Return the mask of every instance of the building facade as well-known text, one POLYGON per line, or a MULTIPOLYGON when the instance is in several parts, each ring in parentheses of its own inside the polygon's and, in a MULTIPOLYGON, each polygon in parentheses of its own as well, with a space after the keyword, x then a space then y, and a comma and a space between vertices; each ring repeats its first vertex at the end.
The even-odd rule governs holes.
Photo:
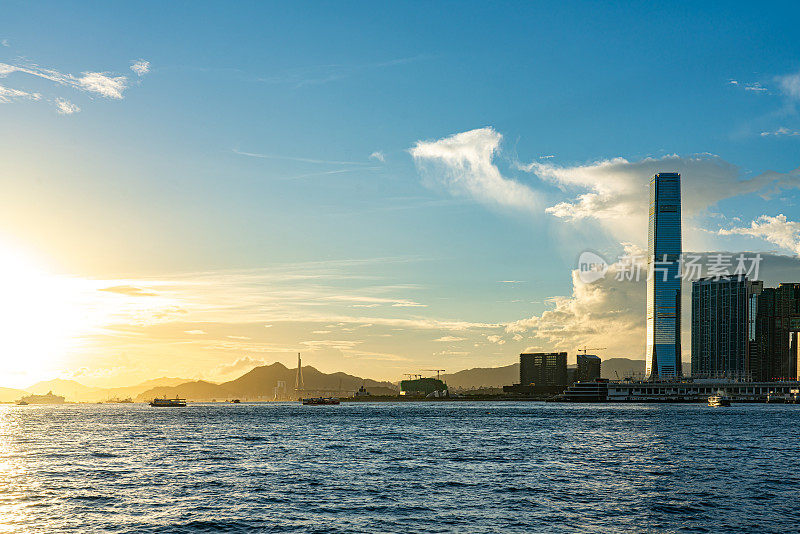
POLYGON ((658 173, 650 181, 650 194, 648 246, 647 318, 646 376, 651 379, 677 377, 682 375, 680 326, 681 318, 681 291, 680 262, 682 250, 681 231, 681 202, 680 173, 658 173))
POLYGON ((560 352, 558 353, 524 353, 520 354, 520 384, 524 386, 533 384, 537 386, 565 386, 568 384, 567 373, 567 352, 560 352))
POLYGON ((734 378, 751 379, 753 363, 758 359, 754 357, 758 352, 755 329, 758 298, 763 289, 763 283, 759 281, 752 281, 743 276, 706 277, 692 283, 691 346, 692 376, 696 378, 734 378))
POLYGON ((776 288, 764 288, 758 299, 755 329, 757 343, 751 355, 751 369, 755 380, 796 380, 800 374, 798 362, 800 351, 798 344, 798 332, 800 332, 800 283, 782 283, 776 288))
POLYGON ((577 359, 577 373, 576 377, 578 382, 588 382, 598 380, 601 376, 601 360, 597 355, 583 354, 578 354, 577 359))

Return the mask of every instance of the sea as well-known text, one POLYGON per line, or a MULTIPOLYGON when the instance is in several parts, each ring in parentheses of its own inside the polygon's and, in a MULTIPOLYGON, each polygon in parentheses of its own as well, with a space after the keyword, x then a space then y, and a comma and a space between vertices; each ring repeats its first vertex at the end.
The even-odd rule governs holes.
POLYGON ((695 404, 569 404, 526 402, 360 402, 329 406, 303 406, 297 403, 190 404, 184 408, 154 408, 140 404, 33 406, 0 405, 0 532, 141 532, 400 533, 659 532, 798 532, 800 521, 800 405, 735 404, 727 409, 695 404))

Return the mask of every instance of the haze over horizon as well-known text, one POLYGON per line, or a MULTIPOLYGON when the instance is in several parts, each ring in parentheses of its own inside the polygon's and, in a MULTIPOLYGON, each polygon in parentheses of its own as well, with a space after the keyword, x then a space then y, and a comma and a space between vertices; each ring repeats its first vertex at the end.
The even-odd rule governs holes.
POLYGON ((440 368, 448 371, 513 364, 522 350, 567 350, 573 359, 578 346, 607 347, 598 355, 644 360, 644 284, 615 279, 623 255, 636 256, 646 250, 649 177, 660 171, 683 175, 683 250, 701 252, 760 252, 764 284, 800 280, 800 43, 795 37, 798 6, 768 9, 743 2, 724 19, 713 4, 691 10, 642 2, 614 8, 583 2, 520 6, 330 3, 281 5, 246 3, 235 6, 144 2, 160 14, 155 19, 139 4, 6 3, 0 28, 0 237, 2 386, 21 387, 58 376, 93 386, 125 386, 164 375, 223 382, 274 360, 292 368, 300 351, 305 365, 381 380, 397 380, 403 373, 440 368), (612 263, 607 278, 589 285, 576 276, 577 258, 588 249, 612 263))

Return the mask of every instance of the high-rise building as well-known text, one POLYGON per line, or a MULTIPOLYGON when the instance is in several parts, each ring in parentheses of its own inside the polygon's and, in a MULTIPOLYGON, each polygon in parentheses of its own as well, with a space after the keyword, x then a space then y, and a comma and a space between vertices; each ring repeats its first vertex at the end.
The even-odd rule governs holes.
POLYGON ((751 355, 751 369, 755 380, 764 381, 786 379, 794 380, 800 377, 798 362, 800 351, 798 336, 800 329, 800 283, 782 283, 776 288, 764 288, 758 299, 755 329, 756 337, 756 348, 751 355))
POLYGON ((601 360, 598 356, 589 354, 577 354, 577 380, 583 382, 589 382, 594 381, 601 377, 601 360))
POLYGON ((680 327, 681 317, 681 291, 680 260, 682 251, 681 234, 681 202, 680 173, 658 173, 650 181, 650 194, 648 249, 647 313, 647 335, 646 374, 650 379, 682 376, 680 327))
POLYGON ((747 280, 745 276, 729 276, 704 278, 693 282, 692 288, 691 343, 691 354, 692 376, 696 378, 751 378, 751 355, 757 353, 755 325, 758 298, 763 288, 763 282, 747 280))
POLYGON ((524 353, 520 354, 520 385, 527 385, 535 384, 537 386, 565 386, 568 384, 567 375, 567 352, 560 352, 558 353, 524 353))

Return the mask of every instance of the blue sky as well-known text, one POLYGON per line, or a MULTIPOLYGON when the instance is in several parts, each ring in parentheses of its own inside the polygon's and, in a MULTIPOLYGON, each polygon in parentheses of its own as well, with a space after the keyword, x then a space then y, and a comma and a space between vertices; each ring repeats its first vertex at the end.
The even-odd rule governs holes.
MULTIPOLYGON (((4 3, 0 31, 0 96, 0 185, 0 237, 8 250, 31 257, 51 274, 157 293, 182 313, 140 321, 147 297, 126 293, 135 317, 117 314, 71 334, 72 344, 46 362, 51 375, 86 368, 82 380, 118 383, 162 373, 218 379, 260 361, 291 361, 299 349, 317 366, 385 378, 436 366, 450 369, 511 363, 525 347, 573 349, 584 342, 609 344, 607 331, 571 327, 597 323, 570 274, 581 251, 591 249, 615 259, 628 243, 643 245, 637 200, 647 172, 681 169, 692 210, 684 213, 684 247, 694 250, 754 250, 795 258, 800 252, 797 202, 800 160, 800 40, 795 29, 800 9, 795 3, 692 3, 607 5, 591 2, 537 4, 316 2, 312 3, 4 3), (188 290, 200 277, 211 286, 205 300, 188 290), (230 293, 252 303, 231 315, 230 293), (568 314, 541 331, 547 310, 568 314), (306 272, 302 284, 277 273, 306 272), (220 292, 236 276, 235 291, 220 292), (742 184, 760 175, 757 187, 742 184)), ((631 317, 630 335, 602 356, 642 357, 644 344, 636 322, 640 306, 600 301, 631 317)))

